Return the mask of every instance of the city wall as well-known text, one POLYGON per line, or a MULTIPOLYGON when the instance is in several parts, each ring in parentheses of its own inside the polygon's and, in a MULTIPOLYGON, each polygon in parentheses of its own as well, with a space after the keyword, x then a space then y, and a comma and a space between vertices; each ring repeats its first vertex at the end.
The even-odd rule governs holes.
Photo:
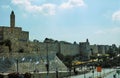
POLYGON ((80 50, 79 52, 80 48, 79 50, 79 45, 77 44, 68 43, 58 42, 51 42, 47 43, 41 42, 33 42, 32 51, 30 52, 35 52, 33 51, 41 53, 41 55, 46 55, 48 50, 49 55, 50 54, 55 54, 59 52, 60 53, 64 55, 74 55, 79 54, 80 50))

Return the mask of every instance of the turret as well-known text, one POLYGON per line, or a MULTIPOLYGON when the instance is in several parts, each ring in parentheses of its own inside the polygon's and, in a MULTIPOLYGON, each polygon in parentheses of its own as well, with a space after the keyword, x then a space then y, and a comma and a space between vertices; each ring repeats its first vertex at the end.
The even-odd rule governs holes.
POLYGON ((13 28, 15 27, 15 18, 14 11, 12 11, 10 15, 10 27, 13 28))
POLYGON ((86 42, 89 46, 89 41, 90 40, 86 39, 86 42))

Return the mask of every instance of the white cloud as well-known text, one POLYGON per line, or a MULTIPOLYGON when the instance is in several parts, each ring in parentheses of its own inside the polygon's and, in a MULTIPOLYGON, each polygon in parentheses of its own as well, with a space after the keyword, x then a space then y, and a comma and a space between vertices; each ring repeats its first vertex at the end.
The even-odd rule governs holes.
POLYGON ((60 8, 65 9, 76 7, 86 6, 85 5, 85 4, 83 0, 68 0, 68 1, 61 4, 60 7, 60 8))
POLYGON ((112 16, 112 20, 115 21, 120 21, 120 10, 115 12, 114 12, 112 16))
POLYGON ((103 35, 110 34, 108 35, 112 34, 110 35, 119 34, 120 34, 120 27, 113 27, 115 28, 105 29, 96 31, 95 34, 99 35, 103 35))
POLYGON ((105 31, 101 30, 99 30, 94 33, 96 34, 105 34, 105 31))
POLYGON ((22 7, 26 10, 30 12, 38 12, 46 14, 54 15, 55 13, 55 5, 54 4, 46 3, 48 4, 38 5, 34 5, 28 0, 12 0, 12 3, 19 6, 20 7, 22 7))
POLYGON ((12 0, 12 3, 20 7, 21 7, 30 12, 39 12, 45 14, 46 15, 50 14, 48 15, 55 15, 57 9, 58 10, 59 8, 66 9, 76 7, 80 7, 85 5, 83 0, 69 0, 66 2, 64 2, 59 5, 51 3, 46 3, 39 5, 32 4, 32 1, 30 0, 12 0))
POLYGON ((2 5, 1 8, 6 9, 10 9, 12 8, 8 5, 2 5))
POLYGON ((41 6, 44 13, 45 11, 46 15, 48 12, 50 15, 54 15, 55 14, 56 6, 56 5, 48 3, 49 4, 44 4, 41 6))

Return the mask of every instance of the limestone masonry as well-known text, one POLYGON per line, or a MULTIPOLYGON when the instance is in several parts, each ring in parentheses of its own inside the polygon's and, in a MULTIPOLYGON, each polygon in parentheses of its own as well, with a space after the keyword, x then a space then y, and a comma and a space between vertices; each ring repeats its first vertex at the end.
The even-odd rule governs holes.
POLYGON ((30 41, 29 38, 29 32, 27 31, 23 31, 21 27, 16 27, 15 22, 15 15, 13 11, 12 11, 10 15, 10 27, 6 26, 0 26, 0 53, 9 53, 7 52, 16 53, 40 53, 42 55, 46 55, 47 51, 48 51, 49 54, 54 54, 58 53, 58 52, 63 54, 64 55, 75 55, 79 54, 83 57, 87 59, 92 53, 93 50, 93 54, 95 54, 100 53, 105 54, 109 48, 109 46, 107 45, 90 45, 89 41, 87 38, 86 42, 80 42, 79 44, 75 42, 73 43, 71 43, 63 41, 59 41, 47 38, 43 41, 45 42, 39 42, 38 40, 30 41), (92 51, 91 50, 92 48, 92 51))

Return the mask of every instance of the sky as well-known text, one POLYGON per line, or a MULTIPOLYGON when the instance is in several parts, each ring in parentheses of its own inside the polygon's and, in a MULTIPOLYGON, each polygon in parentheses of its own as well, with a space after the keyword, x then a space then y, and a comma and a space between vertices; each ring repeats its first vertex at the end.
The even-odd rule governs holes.
POLYGON ((85 42, 88 37, 90 44, 109 45, 113 44, 120 45, 120 0, 0 0, 0 26, 10 26, 10 21, 9 17, 12 10, 14 11, 16 18, 16 26, 18 27, 22 27, 24 31, 29 31, 29 36, 31 41, 32 40, 36 39, 42 42, 47 36, 47 38, 51 38, 55 40, 61 41, 65 41, 73 43, 75 40, 77 43, 81 42, 85 42))

